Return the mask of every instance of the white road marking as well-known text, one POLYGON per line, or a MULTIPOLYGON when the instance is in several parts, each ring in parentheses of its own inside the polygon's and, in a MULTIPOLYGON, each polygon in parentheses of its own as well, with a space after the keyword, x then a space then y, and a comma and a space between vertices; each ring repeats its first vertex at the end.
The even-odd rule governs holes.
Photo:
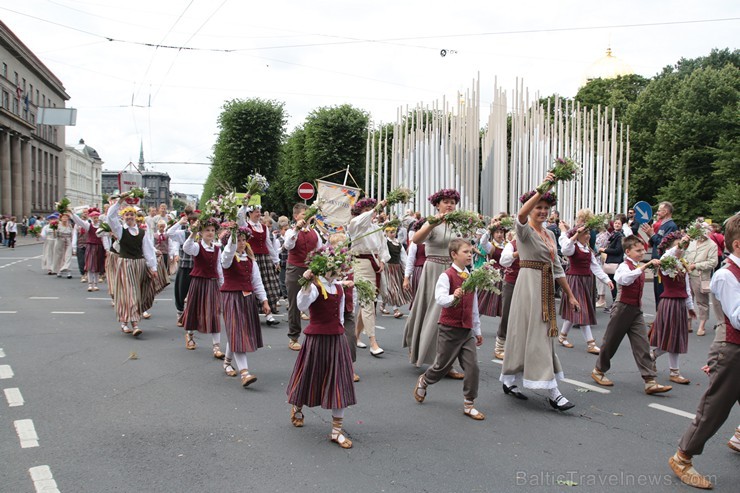
POLYGON ((4 348, 0 348, 0 358, 2 358, 6 356, 3 349, 4 348))
POLYGON ((82 311, 52 311, 51 314, 83 314, 86 312, 82 311))
POLYGON ((31 296, 33 297, 29 297, 29 299, 34 300, 57 300, 60 298, 58 297, 47 297, 35 296, 31 296))
POLYGON ((88 297, 87 300, 104 301, 111 301, 111 298, 109 297, 105 298, 97 297, 98 298, 92 297, 88 297))
POLYGON ((688 418, 693 420, 696 415, 691 413, 664 405, 653 403, 647 405, 649 407, 666 412, 680 416, 688 418))
POLYGON ((48 465, 43 465, 30 468, 29 473, 34 484, 34 487, 37 493, 59 493, 59 489, 57 488, 57 484, 53 478, 51 471, 48 465))
POLYGON ((23 406, 24 400, 19 389, 17 388, 8 388, 3 390, 4 391, 9 407, 23 406))
POLYGON ((382 330, 386 330, 386 328, 381 326, 377 326, 376 324, 375 328, 378 329, 382 330))
POLYGON ((20 441, 21 448, 25 448, 38 447, 38 437, 32 419, 25 419, 23 420, 17 420, 13 422, 20 441))
POLYGON ((15 314, 18 312, 16 311, 0 311, 0 314, 15 314))
POLYGON ((0 379, 8 379, 13 378, 14 374, 10 365, 0 365, 0 379))
POLYGON ((159 298, 155 299, 155 301, 172 301, 172 299, 168 298, 159 298))
POLYGON ((40 258, 40 256, 35 256, 37 257, 20 257, 22 258, 16 257, 0 257, 0 260, 17 260, 21 261, 26 260, 30 260, 40 258))
POLYGON ((611 391, 597 386, 588 384, 578 381, 570 379, 564 378, 563 377, 562 381, 573 385, 579 387, 583 388, 599 393, 605 394, 609 394, 611 391))
POLYGON ((494 359, 490 360, 494 363, 501 365, 503 364, 503 361, 499 359, 494 358, 494 359))

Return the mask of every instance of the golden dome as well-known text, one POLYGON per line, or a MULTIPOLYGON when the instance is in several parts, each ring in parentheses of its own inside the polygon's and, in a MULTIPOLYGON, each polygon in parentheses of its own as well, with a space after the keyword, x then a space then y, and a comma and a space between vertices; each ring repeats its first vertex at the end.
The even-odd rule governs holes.
POLYGON ((584 85, 591 80, 599 78, 606 79, 614 78, 634 73, 630 65, 621 59, 613 55, 610 46, 606 51, 606 55, 602 57, 592 64, 585 72, 582 83, 584 85))

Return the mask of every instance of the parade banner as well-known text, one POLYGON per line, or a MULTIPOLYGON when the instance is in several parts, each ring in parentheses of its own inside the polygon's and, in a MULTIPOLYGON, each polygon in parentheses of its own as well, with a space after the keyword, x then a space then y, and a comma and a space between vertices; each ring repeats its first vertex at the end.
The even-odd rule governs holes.
POLYGON ((343 232, 350 221, 351 217, 351 209, 360 197, 361 190, 356 188, 320 180, 317 180, 317 197, 316 202, 320 207, 321 211, 316 217, 317 223, 320 228, 330 233, 337 232, 343 232))

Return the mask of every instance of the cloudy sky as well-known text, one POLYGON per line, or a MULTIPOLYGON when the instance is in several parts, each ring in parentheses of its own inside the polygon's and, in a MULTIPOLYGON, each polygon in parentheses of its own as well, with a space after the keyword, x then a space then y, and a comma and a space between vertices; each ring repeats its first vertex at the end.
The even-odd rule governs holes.
POLYGON ((373 122, 394 122, 399 106, 450 98, 472 86, 472 80, 480 73, 482 106, 487 108, 495 79, 505 88, 512 89, 520 76, 533 94, 574 96, 590 65, 603 56, 608 46, 637 73, 649 77, 682 57, 691 58, 708 54, 712 48, 738 48, 740 27, 740 5, 737 1, 639 0, 608 1, 594 0, 520 1, 308 0, 257 2, 246 0, 23 0, 0 0, 0 19, 62 80, 71 99, 66 105, 78 109, 77 125, 66 129, 67 144, 75 144, 82 138, 99 152, 107 169, 118 169, 137 159, 142 141, 146 161, 173 164, 149 164, 149 168, 171 174, 173 190, 199 195, 209 166, 176 164, 184 162, 207 163, 218 131, 217 118, 225 100, 256 97, 285 102, 289 131, 301 124, 308 113, 318 107, 348 103, 370 112, 373 122))

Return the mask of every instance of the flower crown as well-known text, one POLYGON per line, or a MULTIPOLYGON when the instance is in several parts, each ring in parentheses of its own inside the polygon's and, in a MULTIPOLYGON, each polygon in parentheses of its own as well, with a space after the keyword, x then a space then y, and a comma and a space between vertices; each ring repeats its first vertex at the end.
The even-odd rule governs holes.
POLYGON ((423 226, 426 221, 426 218, 422 218, 420 219, 415 221, 410 225, 409 230, 410 231, 418 231, 423 226))
POLYGON ((119 211, 119 215, 123 216, 124 215, 128 213, 132 213, 135 215, 137 214, 137 210, 135 207, 131 206, 127 206, 120 210, 119 211))
POLYGON ((247 213, 250 213, 256 210, 260 210, 261 212, 262 206, 258 204, 253 204, 252 205, 248 205, 245 209, 247 213))
POLYGON ((377 203, 376 199, 369 197, 365 197, 355 203, 351 210, 352 215, 356 216, 361 214, 366 209, 375 207, 377 203))
POLYGON ((458 191, 454 189, 442 189, 427 197, 432 206, 437 206, 442 200, 447 199, 453 199, 457 205, 460 201, 460 195, 458 191))
POLYGON ((215 217, 211 217, 204 220, 201 220, 200 225, 200 229, 202 230, 208 227, 212 226, 217 231, 219 230, 221 225, 219 220, 215 217))
POLYGON ((249 240, 252 236, 253 234, 251 229, 247 227, 239 227, 237 231, 236 230, 237 236, 241 235, 245 236, 246 240, 249 240))
POLYGON ((678 230, 670 233, 665 236, 659 245, 658 250, 661 255, 665 253, 669 249, 670 249, 672 244, 677 240, 682 239, 684 235, 682 231, 678 230))
MULTIPOLYGON (((557 197, 556 193, 552 191, 549 191, 541 195, 540 201, 545 201, 548 205, 553 206, 557 203, 557 197)), ((531 197, 535 195, 535 190, 531 190, 526 192, 519 198, 519 202, 522 204, 526 203, 531 197)))

